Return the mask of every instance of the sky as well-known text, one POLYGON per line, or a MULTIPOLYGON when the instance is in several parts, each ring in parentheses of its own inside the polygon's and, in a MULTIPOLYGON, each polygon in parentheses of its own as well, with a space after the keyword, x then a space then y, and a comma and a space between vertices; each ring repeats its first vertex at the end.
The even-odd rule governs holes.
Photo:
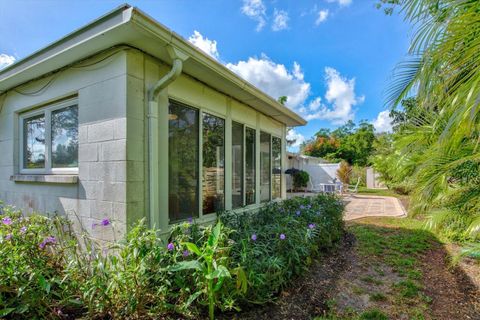
MULTIPOLYGON (((288 135, 297 141, 291 149, 296 152, 300 143, 310 138, 321 128, 335 128, 349 120, 357 122, 364 120, 373 123, 378 133, 390 130, 390 120, 384 104, 386 91, 394 67, 407 53, 412 28, 398 15, 387 16, 375 7, 376 0, 206 0, 159 0, 139 1, 129 0, 129 4, 133 5, 176 32, 232 70, 276 99, 287 95, 287 106, 304 117, 308 122, 307 126, 293 128, 288 135)), ((29 0, 0 0, 0 69, 26 56, 86 24, 125 2, 121 0, 29 0)))

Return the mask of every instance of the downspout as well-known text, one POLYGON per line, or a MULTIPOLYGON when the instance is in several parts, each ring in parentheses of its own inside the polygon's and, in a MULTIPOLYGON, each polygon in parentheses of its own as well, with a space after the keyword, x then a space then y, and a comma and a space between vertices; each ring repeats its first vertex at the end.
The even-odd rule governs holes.
MULTIPOLYGON (((149 215, 150 225, 153 227, 158 219, 159 218, 155 216, 160 214, 159 203, 159 179, 158 174, 159 152, 158 148, 159 130, 159 121, 158 117, 159 109, 159 94, 177 79, 182 72, 183 67, 183 63, 188 57, 188 56, 169 45, 167 48, 168 53, 173 60, 172 67, 170 71, 153 85, 148 91, 148 149, 148 165, 149 187, 149 215)), ((162 121, 166 119, 159 119, 162 121)), ((165 139, 167 137, 161 137, 165 139)), ((155 227, 159 227, 157 224, 155 227)))

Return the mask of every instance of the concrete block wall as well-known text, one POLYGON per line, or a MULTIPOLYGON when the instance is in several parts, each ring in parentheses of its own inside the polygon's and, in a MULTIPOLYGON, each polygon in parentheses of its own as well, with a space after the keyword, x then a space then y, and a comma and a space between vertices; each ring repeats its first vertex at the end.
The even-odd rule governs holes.
MULTIPOLYGON (((40 79, 9 92, 7 96, 0 97, 0 174, 0 200, 29 212, 36 211, 44 213, 66 215, 72 220, 76 231, 86 231, 99 240, 112 240, 120 238, 127 228, 127 190, 134 190, 143 193, 142 188, 127 185, 130 180, 139 179, 143 182, 143 164, 134 162, 138 157, 135 145, 127 150, 128 127, 127 114, 127 82, 129 78, 127 74, 127 53, 123 49, 100 63, 90 67, 69 69, 60 72, 50 86, 37 95, 30 95, 26 93, 39 90, 50 78, 40 79), (10 180, 10 176, 19 173, 18 156, 18 114, 64 98, 76 96, 78 100, 79 116, 79 161, 78 184, 67 184, 16 182, 10 180), (113 222, 113 227, 101 227, 97 225, 106 217, 113 222)), ((93 57, 89 64, 105 56, 93 57)))

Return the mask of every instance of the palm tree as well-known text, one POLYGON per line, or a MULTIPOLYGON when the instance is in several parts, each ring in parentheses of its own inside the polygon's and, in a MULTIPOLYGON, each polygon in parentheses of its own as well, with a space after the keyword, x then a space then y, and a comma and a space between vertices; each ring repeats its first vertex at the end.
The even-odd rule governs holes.
POLYGON ((416 96, 419 110, 418 115, 399 131, 396 142, 401 151, 402 159, 415 168, 413 175, 414 186, 413 199, 415 212, 432 213, 430 227, 439 228, 449 226, 455 230, 455 234, 462 233, 462 237, 478 238, 480 234, 480 0, 380 0, 384 3, 398 3, 407 20, 416 28, 409 53, 411 57, 398 65, 394 72, 393 80, 388 90, 387 102, 391 107, 395 107, 405 98, 412 95, 416 96))

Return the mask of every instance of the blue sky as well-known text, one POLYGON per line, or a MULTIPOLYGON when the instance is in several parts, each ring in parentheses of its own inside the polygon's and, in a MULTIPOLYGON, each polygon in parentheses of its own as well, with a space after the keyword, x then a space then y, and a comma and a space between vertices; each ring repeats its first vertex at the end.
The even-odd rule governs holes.
MULTIPOLYGON (((376 0, 314 0, 293 1, 271 0, 210 0, 128 1, 178 33, 275 98, 282 95, 288 96, 287 105, 309 120, 308 125, 294 129, 301 142, 302 137, 308 139, 322 127, 333 128, 351 119, 357 122, 364 119, 374 123, 379 131, 389 130, 388 112, 384 112, 384 94, 392 69, 407 53, 411 28, 397 15, 385 16, 382 11, 375 8, 376 0)), ((43 0, 22 1, 0 0, 0 67, 22 58, 118 6, 125 1, 103 0, 63 1, 43 0)))

